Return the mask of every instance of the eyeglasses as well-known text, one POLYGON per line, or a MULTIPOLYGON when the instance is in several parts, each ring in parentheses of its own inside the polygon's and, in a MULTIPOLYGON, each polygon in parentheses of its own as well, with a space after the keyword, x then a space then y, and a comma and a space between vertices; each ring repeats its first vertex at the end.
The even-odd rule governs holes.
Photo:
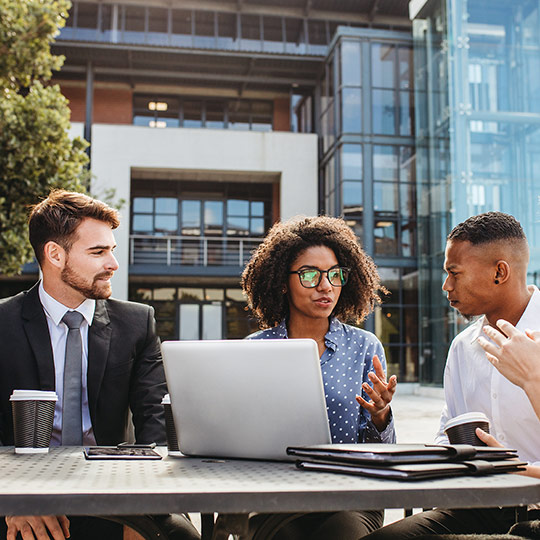
POLYGON ((326 274, 328 280, 333 287, 343 287, 347 282, 350 270, 349 268, 343 267, 334 267, 327 270, 321 270, 315 267, 311 267, 289 272, 289 274, 298 274, 301 285, 306 288, 315 288, 320 284, 323 274, 326 274))

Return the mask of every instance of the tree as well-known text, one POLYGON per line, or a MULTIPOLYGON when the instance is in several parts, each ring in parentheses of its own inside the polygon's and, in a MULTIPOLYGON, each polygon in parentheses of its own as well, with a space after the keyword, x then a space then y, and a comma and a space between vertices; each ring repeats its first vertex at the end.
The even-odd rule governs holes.
POLYGON ((88 161, 85 151, 88 143, 80 138, 70 139, 68 135, 70 112, 67 100, 62 96, 59 86, 49 84, 53 71, 60 69, 65 58, 51 54, 50 44, 65 23, 70 5, 69 0, 0 0, 0 263, 0 274, 19 274, 23 264, 32 260, 33 256, 28 240, 27 225, 28 207, 47 195, 52 188, 62 188, 84 192, 83 179, 87 172, 84 167, 88 161))

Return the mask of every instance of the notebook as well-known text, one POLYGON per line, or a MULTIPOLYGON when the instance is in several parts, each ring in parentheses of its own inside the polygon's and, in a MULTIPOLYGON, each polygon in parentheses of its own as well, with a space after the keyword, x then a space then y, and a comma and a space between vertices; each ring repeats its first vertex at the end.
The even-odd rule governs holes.
POLYGON ((392 465, 406 463, 429 463, 470 460, 475 459, 490 461, 518 458, 517 452, 512 449, 497 447, 462 445, 406 444, 388 444, 375 443, 371 444, 350 444, 316 445, 305 447, 290 447, 287 451, 290 455, 300 458, 305 458, 323 461, 360 464, 375 466, 382 464, 392 465))
POLYGON ((185 455, 196 456, 280 460, 294 460, 286 452, 286 447, 331 443, 317 344, 311 339, 277 340, 167 341, 162 344, 163 360, 180 451, 185 455))
POLYGON ((382 466, 373 466, 357 464, 304 461, 297 461, 297 467, 304 470, 311 471, 341 473, 379 478, 383 478, 399 480, 419 480, 468 475, 475 475, 505 473, 522 471, 527 464, 516 460, 489 461, 479 460, 470 460, 461 462, 431 463, 406 463, 382 466))

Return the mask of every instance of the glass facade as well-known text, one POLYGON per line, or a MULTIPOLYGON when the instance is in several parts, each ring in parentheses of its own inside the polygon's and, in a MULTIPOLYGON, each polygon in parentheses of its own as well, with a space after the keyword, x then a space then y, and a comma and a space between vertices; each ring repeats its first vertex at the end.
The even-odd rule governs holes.
POLYGON ((260 14, 233 12, 224 5, 221 11, 216 1, 216 11, 204 9, 187 9, 163 7, 146 7, 136 3, 132 4, 121 2, 116 3, 88 2, 73 0, 66 27, 62 29, 59 39, 111 42, 208 49, 235 50, 257 52, 324 56, 338 23, 331 20, 306 17, 282 16, 274 9, 271 14, 260 14))
POLYGON ((157 128, 180 127, 264 131, 271 131, 273 127, 273 102, 261 100, 233 99, 227 99, 192 97, 182 97, 166 95, 135 94, 133 98, 133 125, 157 128))
POLYGON ((427 0, 413 22, 415 67, 416 138, 419 235, 420 319, 420 382, 440 385, 449 342, 464 325, 448 305, 442 290, 445 239, 452 227, 473 215, 491 210, 507 212, 517 217, 524 228, 531 246, 530 281, 538 283, 540 267, 540 174, 538 169, 540 132, 540 3, 536 0, 427 0))
POLYGON ((416 208, 416 183, 414 137, 414 105, 412 60, 413 50, 411 35, 407 33, 339 27, 331 46, 325 64, 324 76, 318 88, 317 129, 320 136, 321 211, 330 215, 342 215, 361 240, 366 251, 376 262, 384 284, 389 291, 382 306, 364 324, 365 328, 376 333, 385 347, 389 372, 397 375, 401 381, 416 381, 418 372, 418 342, 416 208))

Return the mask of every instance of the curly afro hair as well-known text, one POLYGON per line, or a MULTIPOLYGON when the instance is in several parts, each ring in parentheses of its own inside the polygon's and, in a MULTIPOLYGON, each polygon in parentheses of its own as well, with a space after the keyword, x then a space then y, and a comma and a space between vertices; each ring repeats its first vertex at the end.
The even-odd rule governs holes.
POLYGON ((306 249, 313 246, 326 246, 333 251, 340 265, 351 269, 347 284, 343 287, 337 304, 332 314, 345 322, 360 323, 381 301, 378 292, 387 293, 386 289, 381 285, 375 264, 362 250, 353 231, 341 218, 323 216, 317 217, 296 218, 282 223, 276 223, 269 231, 265 239, 257 248, 243 271, 241 284, 248 301, 248 305, 257 319, 261 328, 268 328, 278 325, 289 313, 289 304, 284 290, 289 278, 288 272, 296 258, 306 249))

